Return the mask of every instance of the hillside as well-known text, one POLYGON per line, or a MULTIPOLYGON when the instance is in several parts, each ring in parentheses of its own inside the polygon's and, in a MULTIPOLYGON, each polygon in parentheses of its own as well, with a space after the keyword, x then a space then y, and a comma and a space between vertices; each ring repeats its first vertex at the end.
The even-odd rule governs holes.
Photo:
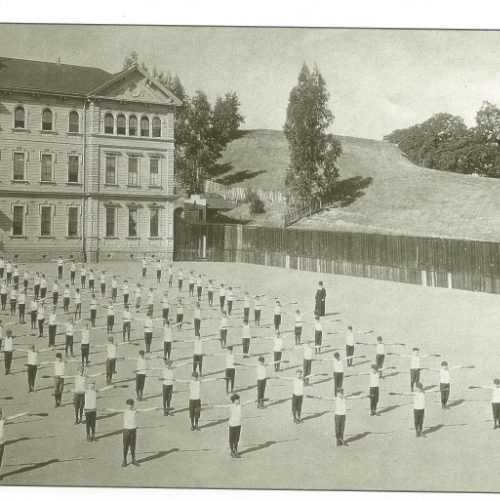
MULTIPOLYGON (((405 159, 395 145, 381 141, 339 136, 343 151, 338 163, 345 194, 341 208, 328 210, 300 222, 293 227, 409 234, 500 241, 500 180, 474 177, 425 169, 417 166, 405 159)), ((244 131, 242 137, 232 142, 225 152, 214 180, 228 186, 251 186, 256 188, 281 190, 288 161, 287 143, 281 131, 267 130, 244 131)), ((255 223, 272 224, 273 217, 269 213, 261 220, 255 218, 255 223)), ((244 216, 244 208, 240 207, 233 212, 232 216, 244 216)))

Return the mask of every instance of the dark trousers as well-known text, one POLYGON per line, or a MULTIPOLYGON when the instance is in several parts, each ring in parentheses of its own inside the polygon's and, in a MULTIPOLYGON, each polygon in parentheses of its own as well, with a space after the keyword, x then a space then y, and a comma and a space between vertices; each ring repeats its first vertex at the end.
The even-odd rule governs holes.
POLYGON ((114 326, 114 316, 108 315, 107 318, 107 332, 111 334, 114 326))
POLYGON ((6 273, 6 280, 8 285, 10 285, 12 281, 12 272, 7 271, 9 272, 6 273))
POLYGON ((10 299, 10 314, 11 316, 15 315, 16 311, 17 300, 15 299, 10 299))
POLYGON ((170 359, 171 354, 172 342, 168 342, 164 341, 164 358, 166 359, 170 359))
POLYGON ((28 384, 29 390, 30 392, 34 390, 35 383, 36 379, 37 369, 37 365, 27 365, 27 370, 28 384))
MULTIPOLYGON (((75 308, 74 319, 76 320, 78 316, 78 319, 81 319, 81 303, 77 303, 75 306, 75 308)), ((94 318, 94 324, 95 322, 95 316, 94 318)), ((95 326, 95 324, 91 325, 94 326, 95 326)))
POLYGON ((136 390, 137 398, 141 400, 142 398, 143 393, 145 384, 146 374, 136 374, 136 390))
POLYGON ((243 338, 242 340, 242 344, 243 354, 248 356, 250 344, 250 338, 243 338))
POLYGON ((248 307, 244 307, 243 312, 244 321, 248 322, 249 320, 250 309, 248 307))
POLYGON ((47 288, 40 288, 40 297, 41 299, 45 299, 47 295, 47 288))
POLYGON ((90 344, 82 344, 80 345, 81 351, 81 355, 82 365, 84 366, 88 366, 89 362, 90 344))
POLYGON ((414 419, 415 429, 417 433, 421 433, 422 432, 424 419, 424 414, 425 410, 423 409, 414 409, 414 419))
POLYGON ((3 267, 1 268, 0 269, 0 279, 3 279, 4 275, 5 268, 3 267))
POLYGON ((86 285, 86 276, 81 276, 81 288, 84 289, 85 289, 86 285))
POLYGON ((500 403, 492 403, 492 410, 493 414, 494 426, 495 428, 500 427, 500 403))
POLYGON ((31 328, 34 329, 36 328, 37 321, 37 312, 36 310, 34 311, 30 311, 30 318, 31 328))
POLYGON ((147 267, 143 267, 142 270, 142 278, 146 278, 147 271, 147 267))
POLYGON ((53 305, 56 306, 57 306, 58 302, 59 294, 58 292, 53 292, 52 296, 53 300, 53 305))
POLYGON ((376 356, 375 363, 376 363, 379 370, 381 370, 383 367, 385 358, 385 354, 377 354, 376 356))
MULTIPOLYGON (((89 283, 88 281, 89 286, 89 290, 92 292, 94 292, 95 288, 95 280, 93 279, 89 279, 89 283)), ((85 279, 83 279, 83 283, 82 288, 85 288, 85 279)))
POLYGON ((201 301, 202 293, 202 287, 198 286, 197 287, 197 295, 198 301, 201 301))
POLYGON ((229 426, 229 442, 230 450, 233 451, 237 452, 240 437, 241 431, 241 425, 239 426, 229 426))
POLYGON ((83 393, 74 393, 73 399, 73 403, 75 412, 75 418, 76 422, 83 420, 83 415, 85 399, 85 394, 83 393))
POLYGON ((233 305, 233 301, 232 300, 228 300, 227 303, 227 311, 229 316, 231 316, 232 309, 233 305))
POLYGON ((25 304, 19 304, 19 323, 24 323, 25 321, 25 304))
POLYGON ((40 319, 38 320, 38 324, 39 336, 42 337, 43 335, 43 330, 45 321, 44 319, 40 319))
POLYGON ((112 288, 112 292, 111 295, 113 302, 116 302, 117 295, 118 289, 116 288, 112 288))
POLYGON ((129 301, 129 295, 128 293, 123 295, 123 300, 124 306, 128 305, 129 301))
MULTIPOLYGON (((90 312, 90 317, 92 326, 95 327, 97 313, 97 309, 91 309, 90 312)), ((76 317, 76 309, 75 311, 75 319, 76 317)))
POLYGON ((123 458, 126 463, 129 449, 130 450, 132 461, 135 461, 136 444, 137 438, 137 429, 123 429, 123 458))
POLYGON ((348 358, 346 361, 347 366, 350 367, 353 365, 353 360, 351 356, 355 355, 354 354, 354 346, 348 345, 346 345, 346 358, 348 358))
POLYGON ((54 382, 54 391, 55 401, 57 406, 60 406, 62 397, 62 395, 64 388, 64 378, 62 377, 56 376, 54 382))
POLYGON ((303 396, 301 396, 293 394, 292 397, 292 413, 294 420, 296 419, 300 419, 301 417, 301 413, 303 400, 303 396))
POLYGON ((5 373, 8 374, 9 374, 11 369, 13 356, 13 351, 4 351, 4 355, 5 373))
MULTIPOLYGON (((304 359, 303 362, 303 376, 304 378, 308 376, 311 375, 312 364, 312 360, 308 359, 304 359)), ((306 385, 309 385, 308 379, 306 378, 306 385)))
POLYGON ((86 410, 85 412, 86 430, 87 437, 94 436, 95 436, 96 430, 96 411, 94 410, 86 410))
POLYGON ((411 390, 413 393, 414 387, 414 385, 420 381, 420 369, 411 369, 410 372, 410 384, 411 390))
POLYGON ((259 310, 254 310, 254 322, 256 326, 260 326, 261 312, 260 308, 259 310))
POLYGON ((315 333, 315 345, 317 351, 321 346, 322 344, 322 331, 318 330, 316 330, 315 333))
POLYGON ((68 351, 69 349, 71 356, 73 356, 73 346, 74 340, 73 335, 66 335, 65 338, 65 354, 67 357, 68 351))
POLYGON ((194 285, 195 284, 191 283, 189 285, 189 295, 190 297, 194 296, 194 285))
POLYGON ((71 271, 70 274, 70 278, 71 284, 74 284, 75 280, 76 273, 75 271, 71 271))
POLYGON ((226 346, 227 336, 227 329, 220 329, 220 338, 221 346, 225 347, 226 346))
POLYGON ((58 279, 61 280, 63 279, 63 266, 58 266, 58 279))
POLYGON ((70 301, 69 297, 64 297, 63 300, 63 308, 64 312, 68 312, 70 303, 70 301))
POLYGON ((376 413, 377 407, 379 400, 379 387, 370 387, 369 398, 370 396, 370 407, 371 415, 375 415, 376 413))
POLYGON ((220 309, 223 310, 225 302, 225 296, 220 296, 219 299, 220 309))
POLYGON ((163 308, 162 311, 162 317, 165 321, 168 320, 169 316, 169 308, 163 308))
POLYGON ((158 270, 156 271, 157 283, 160 283, 161 281, 162 271, 160 270, 158 270))
POLYGON ((2 294, 0 295, 0 299, 1 307, 2 311, 4 311, 6 307, 7 301, 7 294, 2 294))
POLYGON ((265 379, 261 379, 263 380, 257 380, 257 395, 258 403, 263 406, 264 401, 266 385, 267 380, 265 379))
POLYGON ((116 371, 116 358, 107 358, 106 361, 106 380, 109 386, 112 382, 112 377, 113 375, 116 371))
POLYGON ((202 373, 202 368, 203 356, 201 355, 193 355, 193 372, 196 372, 198 368, 200 376, 202 373))
POLYGON ((154 304, 148 304, 147 314, 151 316, 153 316, 154 306, 154 304))
POLYGON ((163 407, 164 411, 168 411, 171 407, 171 402, 173 391, 173 385, 163 385, 163 407))
POLYGON ((208 302, 210 307, 213 306, 213 293, 212 291, 208 291, 208 302))
POLYGON ((127 322, 123 322, 123 341, 128 340, 126 341, 130 341, 131 325, 131 324, 128 320, 127 322), (126 338, 127 336, 127 340, 126 338))
POLYGON ((450 393, 450 384, 448 383, 440 383, 440 390, 442 407, 445 408, 447 405, 450 393))
POLYGON ((198 336, 200 335, 201 319, 195 318, 194 321, 194 332, 196 336, 198 336))
POLYGON ((101 295, 104 296, 105 296, 106 290, 106 285, 105 283, 101 283, 100 285, 101 295))
POLYGON ((336 397, 337 395, 338 390, 342 388, 343 383, 344 373, 342 372, 334 372, 334 393, 336 397))
POLYGON ((193 426, 197 426, 201 413, 201 399, 198 399, 194 400, 190 399, 189 402, 189 415, 192 427, 193 426))
POLYGON ((280 365, 279 361, 281 361, 282 357, 282 352, 280 351, 274 351, 274 366, 273 364, 274 370, 275 372, 280 371, 280 365))
POLYGON ((178 280, 178 289, 180 293, 182 290, 183 284, 183 280, 178 280))
POLYGON ((55 342, 57 333, 57 325, 50 325, 49 323, 49 344, 48 342, 49 347, 51 347, 55 346, 55 342))
POLYGON ((145 347, 146 353, 149 353, 151 349, 152 340, 153 334, 153 332, 144 332, 144 337, 145 347))
POLYGON ((37 299, 39 298, 40 290, 40 285, 38 284, 36 285, 34 285, 34 291, 35 299, 37 299))
POLYGON ((281 315, 279 314, 275 314, 274 317, 274 328, 275 330, 279 330, 280 329, 281 321, 281 315))
POLYGON ((234 388, 235 376, 235 368, 226 368, 225 372, 226 388, 226 392, 230 391, 229 390, 230 388, 231 392, 232 392, 234 388))
POLYGON ((335 433, 337 441, 337 444, 342 443, 343 443, 344 437, 346 415, 335 415, 335 433))
POLYGON ((297 326, 294 328, 295 340, 295 344, 297 345, 299 344, 301 340, 302 328, 301 326, 297 326))

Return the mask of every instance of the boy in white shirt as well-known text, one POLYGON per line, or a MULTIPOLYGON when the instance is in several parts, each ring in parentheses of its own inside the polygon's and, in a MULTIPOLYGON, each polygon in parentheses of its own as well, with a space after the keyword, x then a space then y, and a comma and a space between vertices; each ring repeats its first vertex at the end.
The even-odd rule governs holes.
POLYGON ((492 397, 491 401, 492 405, 493 419, 493 430, 500 429, 500 379, 496 378, 493 381, 494 386, 469 386, 469 389, 486 389, 492 391, 492 397))
POLYGON ((429 370, 438 372, 440 380, 439 387, 441 395, 441 399, 442 409, 449 409, 448 402, 450 393, 451 383, 450 371, 465 368, 474 368, 474 366, 463 366, 459 365, 451 367, 450 368, 447 361, 441 361, 441 369, 430 368, 426 368, 429 370))
POLYGON ((156 279, 158 284, 160 284, 162 275, 162 266, 161 261, 162 260, 158 259, 156 261, 156 279))
POLYGON ((416 383, 420 382, 421 360, 430 357, 440 357, 440 354, 426 354, 424 355, 420 354, 419 348, 415 347, 412 350, 412 354, 410 355, 394 353, 388 353, 388 355, 394 355, 411 359, 410 360, 410 387, 412 393, 416 383))

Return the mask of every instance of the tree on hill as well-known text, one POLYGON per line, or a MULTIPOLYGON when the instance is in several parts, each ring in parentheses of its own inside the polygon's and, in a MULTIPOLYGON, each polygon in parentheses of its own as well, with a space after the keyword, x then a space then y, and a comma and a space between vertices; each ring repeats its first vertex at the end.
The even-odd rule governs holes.
POLYGON ((429 119, 421 123, 405 129, 396 130, 383 138, 397 144, 403 154, 411 161, 420 166, 428 168, 467 174, 476 174, 492 177, 500 177, 500 109, 485 101, 476 115, 476 127, 467 128, 462 118, 446 113, 435 114, 429 119))
POLYGON ((329 94, 326 88, 326 83, 316 66, 311 73, 308 66, 304 63, 299 75, 297 84, 291 91, 288 104, 286 122, 284 126, 284 133, 289 145, 290 161, 286 174, 285 183, 287 190, 298 199, 304 202, 309 202, 314 199, 324 199, 333 193, 338 177, 338 170, 335 164, 341 152, 341 146, 338 140, 331 134, 326 132, 335 119, 328 107, 329 94))
POLYGON ((245 121, 239 111, 240 105, 239 99, 235 91, 231 93, 227 93, 223 98, 219 96, 215 103, 213 111, 213 125, 215 138, 221 145, 226 146, 228 143, 237 138, 240 126, 245 121))

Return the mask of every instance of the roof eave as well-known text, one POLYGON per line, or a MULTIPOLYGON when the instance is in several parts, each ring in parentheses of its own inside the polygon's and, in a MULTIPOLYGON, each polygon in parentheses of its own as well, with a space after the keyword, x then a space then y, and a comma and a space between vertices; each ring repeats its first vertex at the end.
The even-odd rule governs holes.
POLYGON ((4 86, 0 85, 0 91, 9 92, 17 92, 35 94, 47 94, 55 96, 74 97, 83 99, 87 98, 87 95, 82 93, 67 92, 35 88, 31 88, 12 86, 4 86))

